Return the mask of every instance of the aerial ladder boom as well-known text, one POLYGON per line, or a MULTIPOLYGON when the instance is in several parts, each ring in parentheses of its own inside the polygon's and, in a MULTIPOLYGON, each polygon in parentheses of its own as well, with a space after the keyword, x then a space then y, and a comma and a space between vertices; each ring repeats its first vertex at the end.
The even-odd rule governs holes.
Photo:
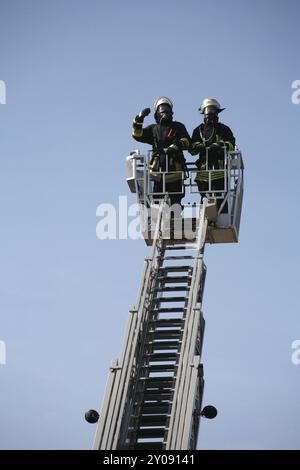
MULTIPOLYGON (((198 206, 198 216, 190 219, 167 217, 169 205, 168 194, 155 203, 155 225, 144 227, 146 243, 151 245, 150 255, 146 257, 137 302, 130 310, 120 359, 112 361, 101 411, 99 416, 93 449, 110 450, 152 449, 157 450, 191 450, 196 449, 204 386, 203 369, 201 357, 205 323, 202 312, 202 303, 206 272, 203 256, 206 243, 233 242, 238 240, 243 190, 243 166, 240 151, 225 153, 224 178, 226 183, 222 193, 209 191, 198 206), (183 235, 180 230, 186 221, 190 222, 183 235), (221 213, 226 201, 228 214, 221 213), (218 197, 224 202, 217 205, 218 197)), ((149 168, 149 159, 136 152, 130 157, 133 165, 131 171, 134 175, 134 189, 141 204, 141 213, 148 221, 148 212, 153 206, 149 168)), ((189 185, 193 186, 191 174, 197 170, 191 169, 189 185)))

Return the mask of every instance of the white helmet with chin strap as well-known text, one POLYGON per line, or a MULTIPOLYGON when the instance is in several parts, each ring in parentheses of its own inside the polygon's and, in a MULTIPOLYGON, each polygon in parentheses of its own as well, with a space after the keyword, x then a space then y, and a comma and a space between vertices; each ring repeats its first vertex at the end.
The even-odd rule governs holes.
POLYGON ((166 104, 170 106, 171 110, 173 110, 173 105, 172 101, 168 98, 164 96, 157 99, 154 104, 154 112, 156 112, 159 106, 163 104, 166 104))
POLYGON ((202 113, 200 114, 205 114, 205 109, 208 107, 212 107, 216 108, 218 113, 222 112, 222 111, 227 108, 221 108, 221 106, 219 102, 215 99, 209 98, 205 98, 207 99, 204 99, 199 110, 202 113))

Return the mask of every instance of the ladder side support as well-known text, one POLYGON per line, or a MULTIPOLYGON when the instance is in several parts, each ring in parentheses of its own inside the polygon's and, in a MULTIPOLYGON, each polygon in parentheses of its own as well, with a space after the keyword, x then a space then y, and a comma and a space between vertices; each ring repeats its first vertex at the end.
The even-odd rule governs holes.
POLYGON ((206 209, 208 200, 205 198, 203 202, 198 229, 196 256, 191 283, 190 292, 186 316, 186 323, 183 336, 181 355, 178 367, 176 384, 175 388, 167 442, 166 449, 188 449, 183 446, 183 439, 185 416, 188 394, 190 386, 190 369, 191 359, 196 353, 196 346, 197 336, 200 329, 200 320, 201 314, 198 300, 199 294, 199 286, 201 286, 201 277, 205 275, 203 256, 207 227, 206 209))
POLYGON ((126 377, 130 371, 126 365, 131 352, 132 340, 137 320, 136 310, 131 310, 129 316, 126 329, 123 348, 121 355, 120 361, 113 361, 111 367, 105 393, 105 397, 100 415, 94 442, 93 449, 111 449, 112 441, 116 424, 120 410, 118 403, 118 397, 122 391, 126 377))
POLYGON ((152 289, 153 277, 153 273, 156 267, 161 229, 161 223, 164 204, 161 200, 153 244, 152 256, 146 258, 142 276, 141 285, 137 301, 137 308, 130 311, 124 341, 122 352, 119 361, 113 361, 111 366, 103 403, 99 419, 94 442, 93 449, 117 449, 119 444, 122 439, 122 421, 126 418, 125 414, 128 397, 129 387, 137 351, 138 339, 140 330, 143 323, 152 289))

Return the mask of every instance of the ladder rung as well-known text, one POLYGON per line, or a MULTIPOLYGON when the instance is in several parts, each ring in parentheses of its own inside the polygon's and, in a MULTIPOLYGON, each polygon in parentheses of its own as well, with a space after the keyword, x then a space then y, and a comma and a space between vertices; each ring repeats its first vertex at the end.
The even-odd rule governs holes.
POLYGON ((151 341, 146 344, 150 346, 154 349, 152 350, 160 350, 177 349, 181 343, 178 341, 168 341, 162 342, 151 341))
POLYGON ((189 266, 184 265, 186 266, 166 266, 159 268, 159 271, 174 272, 183 272, 187 271, 192 270, 192 267, 188 265, 189 266))
POLYGON ((181 296, 179 297, 161 297, 154 299, 153 300, 154 303, 169 302, 179 302, 186 301, 187 299, 187 297, 183 297, 181 296))
POLYGON ((152 325, 156 327, 156 328, 165 327, 175 327, 179 326, 181 327, 183 325, 184 321, 182 318, 173 318, 169 319, 165 319, 151 320, 150 323, 152 325))
POLYGON ((185 307, 163 307, 165 308, 160 308, 153 310, 153 313, 183 313, 183 310, 187 308, 185 307))
POLYGON ((149 388, 153 386, 156 387, 166 387, 164 386, 170 387, 171 384, 172 386, 174 379, 174 377, 167 377, 159 376, 157 377, 141 377, 140 380, 143 380, 147 382, 147 387, 149 388))
POLYGON ((152 415, 147 415, 145 416, 141 416, 139 420, 140 427, 141 426, 150 426, 155 425, 162 426, 166 426, 168 417, 162 415, 162 416, 157 415, 151 416, 152 415))
POLYGON ((173 390, 171 389, 164 390, 158 389, 152 390, 154 389, 148 389, 144 391, 139 392, 144 395, 144 401, 155 400, 155 401, 170 400, 173 390))
MULTIPOLYGON (((159 406, 169 405, 171 401, 171 400, 169 397, 168 399, 166 398, 162 400, 163 399, 155 399, 146 398, 145 400, 141 400, 134 403, 135 408, 136 407, 145 406, 154 406, 161 405, 159 406)), ((169 395, 171 395, 170 392, 169 395)))
POLYGON ((140 393, 144 393, 144 402, 151 400, 160 401, 162 401, 171 400, 174 390, 174 388, 170 388, 170 385, 168 385, 168 388, 164 388, 158 387, 154 388, 154 386, 150 387, 152 388, 148 388, 142 392, 140 393), (154 398, 157 397, 159 398, 154 398))
POLYGON ((156 279, 159 281, 161 281, 165 283, 182 283, 186 282, 186 283, 192 278, 189 276, 168 276, 166 277, 160 276, 156 279))
POLYGON ((151 336, 152 339, 164 339, 169 340, 182 337, 181 336, 181 330, 155 330, 149 332, 151 336))
POLYGON ((147 386, 148 387, 152 386, 153 384, 155 387, 162 386, 161 383, 162 382, 163 382, 169 385, 173 383, 174 377, 141 377, 141 379, 145 380, 148 382, 151 382, 151 385, 148 383, 147 386))
POLYGON ((189 286, 176 286, 174 287, 159 287, 155 289, 154 288, 154 292, 172 292, 187 291, 189 290, 189 286))
POLYGON ((166 404, 162 405, 158 403, 156 404, 143 404, 141 410, 142 414, 168 414, 169 408, 169 404, 166 404))
POLYGON ((145 387, 143 391, 148 393, 168 393, 173 391, 174 386, 175 382, 174 383, 175 378, 173 377, 164 376, 152 377, 147 376, 143 378, 145 385, 145 387), (158 382, 154 382, 153 379, 163 379, 158 382), (168 379, 172 379, 169 382, 168 379))
POLYGON ((170 372, 175 370, 175 364, 171 364, 165 363, 167 364, 158 364, 142 365, 142 368, 144 368, 148 370, 150 372, 170 372))
POLYGON ((143 357, 149 359, 150 362, 155 361, 173 361, 177 359, 178 355, 177 353, 148 353, 143 356, 143 357))
POLYGON ((194 259, 194 256, 190 255, 180 255, 178 256, 166 256, 162 259, 165 260, 175 260, 190 259, 194 259))
POLYGON ((150 390, 144 397, 144 401, 142 402, 157 402, 164 403, 165 401, 168 402, 172 399, 173 391, 174 390, 168 390, 170 391, 155 393, 157 394, 153 393, 151 395, 150 390))
POLYGON ((163 442, 142 442, 140 443, 136 443, 134 448, 138 450, 162 450, 163 448, 163 442))
POLYGON ((164 435, 166 431, 165 427, 161 428, 150 428, 138 429, 137 433, 137 437, 140 438, 152 438, 150 437, 157 438, 164 437, 164 435))

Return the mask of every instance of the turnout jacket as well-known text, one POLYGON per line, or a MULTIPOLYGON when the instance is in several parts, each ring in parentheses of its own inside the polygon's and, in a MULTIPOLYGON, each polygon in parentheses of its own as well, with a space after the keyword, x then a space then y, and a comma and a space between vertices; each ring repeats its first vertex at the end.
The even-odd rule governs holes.
POLYGON ((132 135, 135 140, 139 142, 151 145, 153 152, 150 164, 150 170, 154 179, 159 180, 161 179, 161 174, 160 176, 157 170, 166 171, 166 158, 163 150, 174 144, 178 146, 179 150, 175 157, 169 157, 168 168, 171 173, 166 175, 166 181, 174 181, 179 179, 183 179, 183 172, 185 169, 185 159, 182 151, 190 149, 191 139, 185 127, 182 123, 176 121, 172 121, 168 124, 152 124, 144 128, 143 127, 143 121, 141 121, 136 117, 133 122, 133 126, 132 135))
MULTIPOLYGON (((197 152, 195 149, 198 144, 202 144, 208 147, 214 143, 219 143, 226 147, 227 151, 231 151, 234 150, 235 144, 235 138, 230 128, 221 122, 218 122, 210 125, 201 124, 195 128, 192 135, 190 153, 194 156, 197 152)), ((208 181, 209 178, 206 166, 206 158, 200 156, 196 163, 197 166, 200 171, 198 172, 195 181, 208 181)), ((224 152, 220 150, 217 161, 217 165, 220 170, 224 168, 224 152)), ((224 178, 224 171, 218 172, 216 171, 211 173, 211 179, 214 180, 224 178)))

